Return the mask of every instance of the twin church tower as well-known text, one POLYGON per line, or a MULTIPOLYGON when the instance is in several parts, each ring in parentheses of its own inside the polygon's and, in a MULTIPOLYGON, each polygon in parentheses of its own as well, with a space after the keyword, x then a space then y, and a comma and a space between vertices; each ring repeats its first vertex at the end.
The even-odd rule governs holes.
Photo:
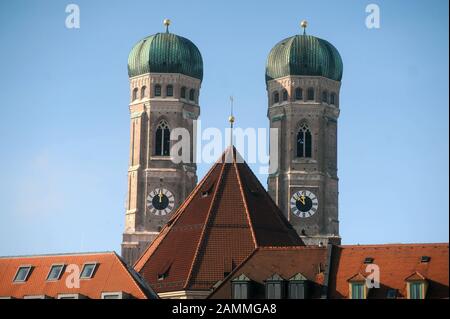
MULTIPOLYGON (((199 50, 190 40, 169 32, 170 21, 165 19, 166 32, 145 37, 133 47, 128 57, 128 72, 130 80, 130 151, 125 219, 122 247, 122 255, 129 264, 133 264, 197 184, 196 165, 193 161, 195 128, 193 123, 200 115, 199 97, 203 73, 203 61, 199 50), (187 163, 174 163, 170 156, 170 131, 175 128, 183 128, 189 131, 191 160, 187 163)), ((268 116, 271 128, 278 128, 278 171, 268 176, 268 191, 272 198, 306 244, 316 244, 339 243, 337 155, 337 121, 339 114, 339 93, 343 67, 341 58, 335 47, 325 40, 305 34, 306 21, 302 21, 303 33, 280 41, 269 53, 266 66, 266 85, 268 96, 268 116)))

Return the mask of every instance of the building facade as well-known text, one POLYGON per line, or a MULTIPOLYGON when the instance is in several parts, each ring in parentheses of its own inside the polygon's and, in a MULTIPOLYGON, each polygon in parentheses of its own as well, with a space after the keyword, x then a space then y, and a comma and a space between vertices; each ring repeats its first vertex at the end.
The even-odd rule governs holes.
POLYGON ((130 79, 130 154, 128 174, 128 186, 125 217, 125 227, 122 244, 122 256, 129 264, 133 264, 166 223, 172 214, 197 184, 196 165, 193 159, 195 136, 194 121, 200 116, 199 96, 203 72, 203 64, 200 52, 190 40, 169 32, 170 21, 166 20, 166 32, 147 37, 138 42, 130 52, 128 62, 128 72, 130 79), (181 137, 191 140, 189 148, 178 149, 176 153, 184 159, 177 162, 171 155, 171 149, 181 137))

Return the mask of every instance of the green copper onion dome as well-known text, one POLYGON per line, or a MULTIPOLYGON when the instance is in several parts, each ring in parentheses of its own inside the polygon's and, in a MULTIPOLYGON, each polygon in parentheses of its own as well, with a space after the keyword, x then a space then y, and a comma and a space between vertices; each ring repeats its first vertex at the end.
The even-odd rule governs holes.
MULTIPOLYGON (((296 35, 281 41, 274 46, 270 52, 267 60, 266 69, 266 82, 278 78, 291 75, 306 76, 322 76, 337 81, 341 81, 343 70, 343 64, 340 54, 334 46, 325 40, 309 35, 304 34, 302 35, 296 35)), ((304 25, 306 29, 306 22, 304 25)))
POLYGON ((166 33, 159 33, 147 37, 138 42, 132 49, 128 58, 128 72, 129 78, 147 73, 179 73, 202 80, 203 76, 203 63, 201 54, 197 47, 189 40, 183 37, 168 32, 168 26, 170 22, 167 18, 164 22, 167 28, 166 33))

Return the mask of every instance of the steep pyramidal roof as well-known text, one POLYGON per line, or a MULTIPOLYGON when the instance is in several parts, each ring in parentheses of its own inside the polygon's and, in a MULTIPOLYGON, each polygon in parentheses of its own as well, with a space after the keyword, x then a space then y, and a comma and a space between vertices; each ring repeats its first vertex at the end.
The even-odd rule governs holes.
POLYGON ((211 288, 217 281, 221 280, 237 266, 257 248, 261 246, 296 246, 304 244, 282 214, 246 163, 242 160, 234 147, 229 147, 175 213, 157 237, 135 264, 135 268, 153 287, 158 292, 189 290, 206 290, 211 288))

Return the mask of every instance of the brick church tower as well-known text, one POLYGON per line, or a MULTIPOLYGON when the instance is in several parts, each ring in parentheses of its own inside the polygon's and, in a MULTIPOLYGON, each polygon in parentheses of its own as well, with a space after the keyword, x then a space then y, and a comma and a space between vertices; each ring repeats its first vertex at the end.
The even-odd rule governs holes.
POLYGON ((173 213, 194 188, 197 182, 196 165, 193 161, 194 141, 194 122, 200 114, 199 99, 200 88, 203 75, 203 64, 201 55, 198 49, 190 40, 169 32, 170 21, 165 19, 166 32, 148 36, 137 43, 131 50, 128 60, 128 72, 130 80, 130 102, 129 106, 131 121, 130 130, 130 156, 128 174, 128 187, 122 248, 122 256, 129 264, 133 264, 166 223, 173 213), (170 148, 176 141, 171 141, 170 135, 173 128, 184 129, 191 139, 188 162, 175 163, 170 155, 170 148))
MULTIPOLYGON (((306 244, 315 244, 340 243, 338 213, 337 139, 337 123, 340 110, 339 97, 343 67, 340 55, 334 46, 325 40, 309 35, 304 31, 302 35, 296 35, 280 41, 269 53, 266 68, 266 80, 268 96, 268 117, 270 121, 270 128, 278 128, 278 170, 268 177, 268 189, 271 196, 296 230, 306 244)), ((306 30, 306 21, 302 21, 302 27, 306 30)))

